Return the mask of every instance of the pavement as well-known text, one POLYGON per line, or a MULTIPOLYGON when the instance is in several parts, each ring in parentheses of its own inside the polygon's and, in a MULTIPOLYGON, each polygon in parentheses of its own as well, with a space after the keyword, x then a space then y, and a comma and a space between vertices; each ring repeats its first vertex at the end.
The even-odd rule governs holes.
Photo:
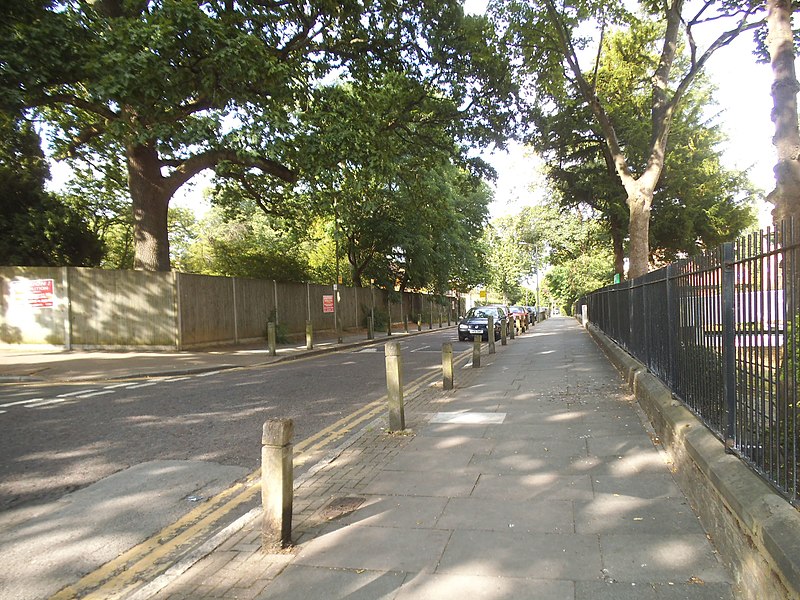
MULTIPOLYGON (((306 343, 287 343, 278 345, 275 357, 269 354, 266 341, 179 351, 152 352, 146 351, 58 350, 26 349, 22 347, 0 347, 0 383, 49 382, 75 382, 102 381, 133 378, 187 375, 225 369, 258 366, 371 344, 384 343, 390 339, 385 333, 376 333, 373 340, 368 340, 365 331, 350 331, 343 334, 341 345, 333 332, 316 332, 312 350, 308 349, 306 343)), ((430 331, 426 325, 421 331, 411 328, 410 335, 430 331)), ((406 333, 395 329, 395 337, 402 337, 406 333)))
MULTIPOLYGON (((665 455, 618 374, 585 330, 569 318, 552 318, 490 353, 484 343, 481 368, 457 368, 454 391, 432 384, 410 392, 405 399, 406 431, 390 434, 385 414, 374 417, 295 481, 292 545, 279 551, 262 548, 260 510, 251 511, 189 561, 171 565, 131 590, 98 590, 88 597, 174 599, 254 599, 317 600, 474 598, 479 599, 596 600, 657 599, 732 600, 737 590, 675 480, 665 455)), ((212 369, 274 358, 233 350, 213 353, 172 353, 152 363, 131 361, 126 373, 102 353, 68 361, 29 360, 13 374, 4 356, 0 371, 8 377, 71 378, 145 375, 139 368, 212 369)), ((304 347, 283 352, 283 356, 302 356, 304 347)))

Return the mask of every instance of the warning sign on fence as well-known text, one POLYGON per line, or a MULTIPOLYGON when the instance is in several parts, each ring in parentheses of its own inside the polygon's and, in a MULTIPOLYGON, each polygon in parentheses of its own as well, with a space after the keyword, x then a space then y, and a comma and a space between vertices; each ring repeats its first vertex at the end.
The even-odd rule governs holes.
POLYGON ((334 295, 322 295, 323 303, 323 313, 335 313, 334 302, 334 295))
POLYGON ((55 302, 54 289, 54 279, 41 279, 39 280, 15 280, 10 282, 11 292, 11 296, 14 302, 20 304, 26 304, 31 307, 38 308, 49 308, 53 307, 55 302))

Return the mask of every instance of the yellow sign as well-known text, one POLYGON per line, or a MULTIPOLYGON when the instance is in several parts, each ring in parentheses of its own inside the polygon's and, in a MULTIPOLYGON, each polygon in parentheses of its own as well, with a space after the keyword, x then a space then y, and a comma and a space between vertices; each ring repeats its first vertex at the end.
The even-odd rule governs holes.
POLYGON ((487 293, 485 290, 481 290, 479 294, 479 297, 483 299, 484 299, 487 297, 487 293))

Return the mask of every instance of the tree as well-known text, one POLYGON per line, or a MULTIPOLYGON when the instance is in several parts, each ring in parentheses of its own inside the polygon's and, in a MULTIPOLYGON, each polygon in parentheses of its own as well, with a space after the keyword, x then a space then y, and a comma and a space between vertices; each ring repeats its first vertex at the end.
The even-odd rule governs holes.
POLYGON ((253 208, 249 213, 226 217, 220 209, 214 209, 199 223, 193 224, 182 211, 171 211, 172 235, 177 237, 183 232, 196 229, 198 236, 190 235, 192 242, 178 245, 183 246, 182 251, 176 258, 176 264, 186 271, 203 274, 278 280, 288 282, 304 282, 310 279, 307 238, 300 231, 293 231, 280 221, 262 214, 258 209, 253 208))
POLYGON ((800 223, 800 128, 798 124, 797 94, 800 89, 795 72, 795 48, 791 19, 793 4, 787 0, 766 0, 768 31, 766 42, 773 73, 773 85, 772 89, 773 103, 772 119, 775 124, 775 135, 773 139, 777 152, 777 162, 775 168, 776 186, 767 199, 774 204, 773 218, 777 222, 794 218, 795 226, 800 223))
POLYGON ((298 116, 298 145, 304 149, 302 164, 303 184, 290 190, 238 170, 222 186, 218 201, 229 209, 242 202, 262 209, 265 213, 309 226, 320 214, 332 219, 344 262, 350 267, 349 279, 358 287, 368 278, 390 287, 445 290, 473 279, 480 260, 469 240, 477 237, 485 222, 489 193, 479 176, 491 170, 481 161, 468 158, 464 147, 457 143, 462 136, 474 140, 499 139, 500 132, 486 129, 433 88, 402 73, 389 73, 371 82, 339 82, 316 89, 306 110, 298 116))
MULTIPOLYGON (((748 197, 755 193, 745 174, 724 168, 719 149, 726 139, 719 128, 704 115, 713 104, 714 87, 701 74, 675 111, 670 138, 670 151, 664 161, 664 170, 654 190, 652 209, 653 221, 649 231, 649 263, 672 261, 681 253, 693 254, 734 238, 752 223, 753 216, 748 197)), ((559 196, 566 207, 589 206, 601 215, 610 233, 617 274, 623 275, 624 245, 628 223, 628 213, 613 162, 602 135, 597 129, 590 112, 575 93, 565 97, 548 113, 532 113, 536 128, 531 141, 549 164, 549 177, 561 192, 559 196)), ((656 24, 646 24, 625 32, 619 31, 604 36, 602 58, 594 75, 598 86, 604 89, 609 117, 617 124, 617 134, 631 165, 645 165, 650 149, 650 136, 646 126, 650 100, 647 90, 647 64, 630 63, 625 57, 643 55, 641 47, 651 44, 660 31, 656 24)))
POLYGON ((49 177, 49 171, 39 137, 30 122, 0 112, 0 188, 3 198, 3 210, 0 216, 0 264, 38 266, 93 266, 99 263, 102 252, 102 245, 79 214, 73 213, 54 195, 45 190, 45 182, 49 177))
POLYGON ((650 104, 648 124, 649 142, 644 164, 636 165, 631 162, 626 149, 620 140, 617 124, 609 113, 607 91, 600 85, 596 76, 603 50, 602 38, 608 28, 615 26, 636 28, 639 21, 620 4, 596 4, 589 2, 558 5, 555 0, 543 0, 532 4, 520 2, 496 3, 495 14, 508 24, 509 37, 523 63, 523 70, 535 85, 539 110, 545 110, 550 102, 557 103, 573 89, 591 113, 596 129, 602 136, 610 161, 625 191, 629 219, 630 259, 629 275, 634 278, 648 271, 649 229, 654 193, 664 168, 668 142, 676 110, 711 56, 745 30, 752 29, 764 23, 754 18, 758 5, 737 7, 728 4, 702 3, 694 14, 690 12, 696 5, 684 5, 683 0, 671 0, 661 4, 641 2, 647 18, 658 18, 663 24, 662 35, 655 51, 655 60, 648 54, 627 57, 631 64, 646 63, 651 69, 647 82, 650 104), (718 24, 730 22, 730 28, 716 36, 704 51, 696 44, 696 28, 705 24, 718 24), (593 42, 597 51, 592 69, 584 70, 579 62, 593 42), (600 40, 592 40, 581 33, 592 25, 596 26, 600 40), (683 47, 689 52, 685 63, 678 60, 683 47))
MULTIPOLYGON (((405 72, 433 83, 437 89, 471 111, 505 102, 479 68, 484 62, 471 60, 463 51, 467 43, 473 48, 486 25, 482 19, 465 18, 459 2, 397 2, 386 0, 365 4, 356 0, 340 2, 287 0, 281 2, 202 0, 195 2, 184 0, 39 0, 21 8, 12 3, 0 12, 0 66, 0 105, 33 110, 57 126, 56 146, 60 156, 73 156, 115 144, 124 152, 134 224, 135 268, 168 271, 167 208, 174 193, 201 170, 235 166, 293 185, 298 179, 296 161, 302 152, 292 140, 297 108, 308 101, 310 90, 333 73, 358 81, 385 71, 405 72)), ((483 126, 497 127, 496 111, 487 111, 483 126)))

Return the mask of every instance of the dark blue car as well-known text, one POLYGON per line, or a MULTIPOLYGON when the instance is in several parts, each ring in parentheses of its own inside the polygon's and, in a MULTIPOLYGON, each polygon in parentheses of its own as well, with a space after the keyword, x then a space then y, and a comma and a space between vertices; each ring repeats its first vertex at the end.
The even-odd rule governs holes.
POLYGON ((490 306, 492 307, 473 307, 467 313, 459 322, 458 327, 459 341, 473 340, 479 334, 484 341, 489 341, 488 332, 488 317, 492 316, 494 320, 494 340, 500 339, 503 319, 507 316, 501 307, 490 306))

